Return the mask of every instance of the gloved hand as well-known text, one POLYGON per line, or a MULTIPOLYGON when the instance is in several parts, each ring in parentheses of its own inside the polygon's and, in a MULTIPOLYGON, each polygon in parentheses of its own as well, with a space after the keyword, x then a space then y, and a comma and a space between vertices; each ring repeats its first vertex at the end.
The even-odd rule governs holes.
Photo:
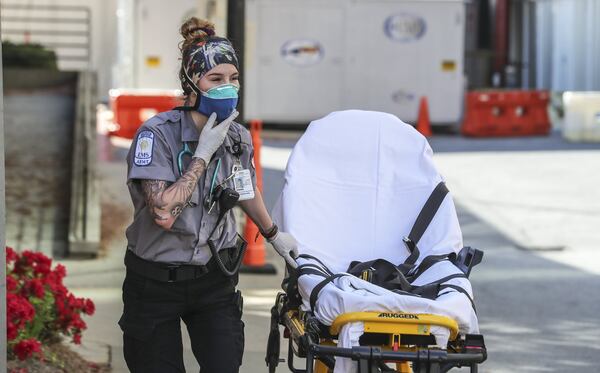
POLYGON ((212 113, 210 117, 209 117, 200 134, 197 148, 192 158, 199 158, 204 160, 207 166, 212 156, 221 145, 223 142, 231 124, 239 114, 238 111, 234 111, 229 117, 218 124, 214 126, 217 117, 216 113, 212 113))
POLYGON ((285 260, 292 268, 296 268, 298 265, 294 259, 298 256, 297 243, 295 239, 291 234, 284 232, 279 232, 273 237, 267 241, 272 244, 274 248, 285 260))

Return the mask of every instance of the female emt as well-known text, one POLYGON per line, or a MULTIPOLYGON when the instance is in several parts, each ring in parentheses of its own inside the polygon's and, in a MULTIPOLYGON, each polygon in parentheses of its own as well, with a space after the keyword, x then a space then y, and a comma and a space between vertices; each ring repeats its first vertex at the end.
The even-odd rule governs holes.
POLYGON ((183 90, 186 95, 186 106, 159 114, 144 123, 138 131, 128 155, 128 186, 135 210, 133 223, 127 228, 128 249, 125 256, 126 276, 123 286, 124 312, 119 322, 124 334, 124 355, 128 368, 133 372, 184 372, 183 353, 180 319, 186 324, 194 353, 203 373, 219 373, 238 372, 242 360, 244 341, 241 294, 236 289, 238 278, 237 269, 245 243, 236 233, 232 205, 238 203, 259 228, 261 233, 291 265, 296 251, 296 243, 292 236, 278 230, 270 218, 256 185, 251 138, 247 130, 235 121, 239 82, 238 60, 232 45, 227 39, 215 36, 214 25, 192 17, 182 25, 181 62, 180 76, 183 90))

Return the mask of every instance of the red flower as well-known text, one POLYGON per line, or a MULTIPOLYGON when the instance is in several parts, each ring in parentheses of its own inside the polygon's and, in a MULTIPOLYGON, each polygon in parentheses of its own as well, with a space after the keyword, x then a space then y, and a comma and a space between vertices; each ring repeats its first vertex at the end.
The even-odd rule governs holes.
POLYGON ((95 305, 91 299, 86 299, 85 301, 84 312, 88 315, 93 315, 95 311, 95 305))
POLYGON ((23 322, 31 321, 35 315, 35 309, 28 300, 21 296, 12 293, 8 293, 6 301, 7 301, 7 313, 9 320, 15 322, 19 328, 25 323, 23 322))
POLYGON ((24 360, 32 356, 34 352, 37 353, 41 356, 42 352, 41 349, 41 343, 33 338, 21 341, 14 346, 14 351, 20 360, 24 360))
POLYGON ((66 269, 63 265, 59 264, 54 268, 53 274, 56 276, 57 280, 61 281, 66 275, 66 269))
POLYGON ((43 280, 45 284, 49 287, 51 291, 54 295, 57 300, 63 300, 66 296, 68 292, 66 288, 62 283, 62 279, 56 279, 52 272, 50 275, 49 275, 44 279, 43 280))
POLYGON ((81 334, 79 333, 73 335, 73 342, 76 344, 81 344, 81 334))
POLYGON ((6 278, 6 285, 8 292, 10 292, 16 290, 18 286, 18 281, 13 277, 9 275, 7 275, 6 278))
POLYGON ((8 264, 17 260, 18 258, 18 254, 10 247, 6 247, 6 263, 8 264))
POLYGON ((45 289, 43 284, 41 280, 37 279, 31 279, 33 280, 26 281, 22 289, 23 295, 26 296, 32 295, 36 297, 41 299, 43 298, 45 293, 45 289))
POLYGON ((78 297, 68 291, 62 282, 67 273, 65 267, 59 264, 52 268, 52 260, 42 253, 27 250, 20 254, 15 253, 12 249, 6 247, 7 265, 6 287, 8 291, 6 299, 7 307, 7 338, 14 353, 21 359, 25 359, 36 353, 41 353, 41 344, 45 343, 46 339, 61 334, 72 337, 74 343, 81 344, 82 332, 88 327, 82 318, 83 314, 92 315, 95 311, 95 306, 92 300, 78 297), (43 324, 44 330, 31 330, 29 323, 34 320, 36 325, 43 324), (53 306, 52 312, 35 312, 49 306, 53 306), (35 301, 38 297, 42 301, 35 301), (30 339, 20 340, 25 337, 30 339))
POLYGON ((87 328, 87 324, 80 318, 79 314, 75 313, 74 312, 73 317, 71 323, 71 327, 78 330, 82 330, 87 328))
POLYGON ((8 321, 7 324, 7 340, 10 341, 15 339, 18 335, 18 329, 16 325, 10 321, 8 321))
POLYGON ((29 250, 25 250, 21 255, 21 259, 16 262, 14 270, 17 273, 26 273, 29 269, 33 269, 33 273, 36 275, 40 275, 44 276, 48 274, 51 270, 52 260, 42 253, 40 252, 34 252, 29 250))

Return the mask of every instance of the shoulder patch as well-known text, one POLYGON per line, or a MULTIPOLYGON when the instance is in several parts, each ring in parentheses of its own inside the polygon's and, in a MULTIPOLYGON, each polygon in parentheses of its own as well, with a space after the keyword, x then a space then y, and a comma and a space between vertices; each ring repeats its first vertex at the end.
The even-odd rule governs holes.
POLYGON ((138 166, 145 166, 149 165, 152 161, 153 144, 154 138, 154 133, 150 131, 146 130, 138 134, 134 158, 134 164, 138 166))

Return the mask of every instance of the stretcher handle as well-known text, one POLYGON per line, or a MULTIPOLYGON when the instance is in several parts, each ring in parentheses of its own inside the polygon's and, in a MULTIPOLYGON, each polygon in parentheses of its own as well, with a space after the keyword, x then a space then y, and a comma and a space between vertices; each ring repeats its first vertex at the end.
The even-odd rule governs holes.
POLYGON ((386 312, 352 312, 341 314, 335 319, 330 328, 330 332, 333 336, 338 334, 342 326, 350 322, 367 322, 385 324, 434 325, 447 328, 450 332, 450 340, 454 340, 458 334, 458 325, 456 321, 447 317, 437 315, 425 314, 400 313, 386 312), (399 317, 392 317, 395 315, 399 317))
POLYGON ((343 348, 316 344, 312 344, 310 347, 312 353, 316 356, 334 356, 350 358, 354 360, 359 360, 363 359, 381 361, 406 361, 426 363, 457 363, 466 364, 481 363, 486 360, 486 356, 483 352, 477 353, 450 353, 442 350, 420 349, 416 351, 384 351, 377 347, 360 346, 349 348, 343 348))

